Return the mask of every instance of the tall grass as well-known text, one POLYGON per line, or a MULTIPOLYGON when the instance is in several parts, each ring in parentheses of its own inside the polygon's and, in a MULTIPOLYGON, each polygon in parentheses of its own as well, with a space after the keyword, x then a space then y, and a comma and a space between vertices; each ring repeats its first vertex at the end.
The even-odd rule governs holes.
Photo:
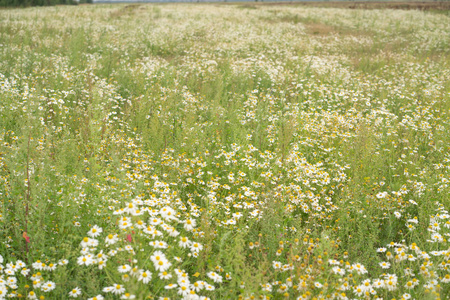
POLYGON ((144 5, 138 4, 35 8, 0 11, 0 198, 1 202, 0 295, 45 299, 64 299, 75 297, 86 299, 206 299, 354 299, 445 299, 449 297, 448 246, 449 227, 449 105, 448 16, 418 11, 376 10, 273 6, 207 5, 144 5))

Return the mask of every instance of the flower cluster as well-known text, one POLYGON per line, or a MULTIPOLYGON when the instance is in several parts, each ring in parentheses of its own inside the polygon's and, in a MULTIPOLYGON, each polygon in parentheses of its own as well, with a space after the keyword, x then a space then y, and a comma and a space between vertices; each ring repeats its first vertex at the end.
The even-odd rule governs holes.
POLYGON ((0 10, 0 291, 0 298, 55 299, 285 299, 447 299, 450 287, 449 217, 450 167, 449 62, 448 15, 400 10, 352 10, 293 6, 235 5, 218 6, 119 5, 0 10))

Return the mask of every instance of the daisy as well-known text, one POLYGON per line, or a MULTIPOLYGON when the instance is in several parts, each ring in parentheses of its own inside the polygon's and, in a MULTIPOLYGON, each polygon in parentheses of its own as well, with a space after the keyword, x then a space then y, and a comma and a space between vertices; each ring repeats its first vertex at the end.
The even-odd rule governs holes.
POLYGON ((142 231, 145 233, 151 236, 151 238, 155 238, 157 236, 162 236, 163 234, 162 232, 157 230, 154 226, 148 226, 142 231))
POLYGON ((172 289, 177 287, 179 285, 175 284, 171 283, 171 284, 166 285, 164 288, 168 290, 172 289))
POLYGON ((126 221, 120 220, 122 221, 119 221, 118 227, 121 229, 125 229, 131 227, 132 225, 132 223, 131 222, 127 220, 126 221))
POLYGON ((102 259, 106 260, 108 257, 107 255, 103 253, 103 250, 101 250, 96 256, 97 259, 102 259))
POLYGON ((345 275, 345 269, 343 269, 337 266, 336 266, 332 268, 332 271, 336 274, 338 274, 342 276, 345 275))
MULTIPOLYGON (((39 260, 35 262, 32 265, 33 269, 37 270, 41 270, 43 269, 43 265, 41 261, 39 260)), ((45 264, 44 265, 45 267, 45 264)))
POLYGON ((217 283, 221 283, 223 278, 218 274, 214 272, 211 272, 207 273, 207 276, 213 280, 213 281, 217 283))
POLYGON ((160 272, 158 275, 159 278, 162 279, 168 280, 168 279, 172 278, 172 275, 164 271, 165 272, 160 272))
POLYGON ((100 235, 103 231, 104 230, 100 227, 96 225, 94 225, 90 230, 88 233, 88 235, 92 238, 94 238, 100 235))
POLYGON ((327 262, 331 265, 340 265, 340 262, 334 259, 332 259, 327 262))
POLYGON ((86 247, 84 248, 82 248, 80 252, 82 255, 86 255, 90 254, 91 251, 90 248, 86 247))
POLYGON ((281 262, 275 261, 273 261, 273 268, 276 269, 280 269, 282 266, 281 262))
POLYGON ((25 268, 26 266, 26 265, 23 261, 19 260, 17 260, 16 263, 17 268, 25 268))
POLYGON ((407 257, 408 260, 410 261, 414 261, 418 258, 415 257, 411 254, 410 253, 407 257))
POLYGON ((172 237, 176 237, 181 233, 174 228, 176 227, 171 227, 167 229, 167 232, 170 234, 168 235, 172 237))
POLYGON ((155 226, 160 224, 164 222, 159 218, 153 217, 155 218, 151 218, 149 219, 149 223, 151 226, 155 226))
POLYGON ((449 283, 450 281, 450 274, 446 274, 441 280, 441 282, 445 283, 449 283))
POLYGON ((166 258, 164 253, 158 250, 157 252, 156 250, 150 258, 151 259, 153 263, 157 263, 159 260, 164 259, 166 258))
POLYGON ((159 271, 163 272, 169 269, 172 264, 164 257, 165 258, 161 258, 157 263, 154 263, 154 266, 157 271, 159 271))
POLYGON ((190 247, 191 243, 187 237, 182 237, 181 239, 180 237, 179 246, 182 248, 190 247))
POLYGON ((118 294, 116 295, 123 294, 125 292, 125 288, 121 285, 117 284, 113 284, 111 292, 114 294, 118 294))
POLYGON ((51 263, 43 269, 47 270, 45 271, 54 271, 56 269, 56 265, 52 263, 51 263))
POLYGON ((121 273, 126 273, 130 271, 131 270, 131 266, 127 264, 123 265, 118 267, 118 272, 121 273))
POLYGON ((188 231, 192 231, 196 226, 196 220, 194 219, 187 219, 184 223, 184 229, 188 231))
POLYGON ((147 270, 148 271, 142 271, 139 276, 138 281, 142 281, 145 285, 146 284, 151 281, 152 277, 152 273, 151 272, 147 270))
POLYGON ((269 283, 265 284, 262 284, 261 286, 263 291, 267 292, 271 292, 272 290, 272 285, 269 283))
POLYGON ((69 292, 69 296, 75 298, 77 298, 80 294, 81 296, 81 289, 78 287, 75 288, 69 292))
POLYGON ((124 210, 125 213, 134 214, 136 212, 137 206, 133 203, 131 202, 127 204, 125 209, 124 210))
POLYGON ((375 288, 383 288, 384 286, 384 281, 379 279, 375 279, 373 282, 372 287, 375 288))
POLYGON ((385 288, 386 288, 390 291, 392 291, 396 289, 396 286, 397 282, 395 281, 390 280, 386 280, 385 283, 385 288))
POLYGON ((107 247, 108 246, 116 243, 119 239, 118 240, 118 235, 116 234, 112 235, 114 234, 110 234, 106 237, 105 242, 107 247))
POLYGON ((385 198, 388 194, 387 192, 381 192, 379 193, 375 196, 379 199, 385 198))
POLYGON ((97 247, 98 245, 98 240, 86 237, 84 237, 81 243, 81 247, 83 248, 88 247, 97 247))
POLYGON ((175 219, 176 214, 175 210, 174 210, 170 207, 166 206, 161 209, 160 212, 161 217, 167 220, 175 219))
POLYGON ((205 287, 205 283, 202 281, 197 281, 195 282, 190 286, 192 290, 196 291, 194 292, 198 292, 200 291, 205 287))
POLYGON ((168 248, 168 244, 166 242, 162 241, 153 241, 148 244, 158 249, 159 247, 159 249, 163 249, 168 248))
POLYGON ((106 259, 99 259, 97 262, 98 267, 101 271, 106 265, 106 259))
POLYGON ((37 299, 36 293, 34 291, 30 291, 28 294, 27 300, 28 299, 33 299, 31 300, 37 299))
POLYGON ((91 256, 89 255, 85 255, 78 257, 77 262, 80 265, 84 265, 88 266, 94 263, 94 262, 91 256))
POLYGON ((433 233, 431 236, 431 240, 426 240, 429 242, 442 242, 443 240, 443 238, 441 234, 437 233, 433 233))
POLYGON ((45 292, 49 292, 55 289, 56 286, 54 282, 50 281, 46 281, 48 282, 43 283, 41 287, 41 290, 45 292))
POLYGON ((189 295, 190 291, 189 287, 187 286, 180 286, 180 288, 178 290, 178 294, 182 296, 186 296, 189 295))
POLYGON ((203 246, 199 243, 195 242, 194 244, 193 242, 190 248, 191 251, 194 252, 198 252, 202 250, 203 248, 203 246))
POLYGON ((135 299, 136 297, 136 296, 129 293, 126 293, 122 295, 120 299, 135 299))
POLYGON ((358 295, 360 298, 364 292, 361 286, 358 286, 354 288, 354 293, 358 295))
POLYGON ((42 280, 40 279, 35 278, 37 279, 31 279, 33 280, 32 285, 33 283, 33 288, 40 288, 42 285, 42 280))
POLYGON ((144 270, 140 269, 136 268, 138 267, 133 267, 130 272, 129 274, 133 276, 137 276, 138 277, 141 272, 144 270))
MULTIPOLYGON (((340 287, 341 290, 346 291, 344 290, 349 290, 350 288, 350 286, 348 282, 346 280, 340 287)), ((302 281, 300 285, 300 286, 302 289, 307 287, 307 285, 305 281, 302 281)))
POLYGON ((361 264, 356 264, 352 265, 359 275, 360 274, 364 274, 368 272, 365 267, 361 264))
POLYGON ((0 285, 0 299, 6 299, 3 297, 6 297, 8 290, 6 286, 2 285, 0 285))

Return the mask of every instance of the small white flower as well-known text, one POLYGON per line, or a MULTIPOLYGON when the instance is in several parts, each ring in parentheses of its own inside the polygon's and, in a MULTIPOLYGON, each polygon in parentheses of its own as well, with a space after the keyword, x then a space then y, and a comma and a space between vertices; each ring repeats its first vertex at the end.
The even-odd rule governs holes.
POLYGON ((100 227, 96 225, 94 225, 88 233, 88 235, 92 238, 94 238, 100 235, 103 231, 104 230, 100 227))
POLYGON ((224 278, 220 275, 214 272, 210 272, 206 274, 208 275, 207 276, 213 280, 213 281, 217 283, 221 283, 223 279, 224 278))
POLYGON ((69 296, 75 298, 77 298, 80 294, 81 296, 81 289, 78 287, 75 288, 69 292, 69 296))
POLYGON ((142 283, 146 284, 151 281, 152 277, 152 273, 151 272, 147 270, 148 271, 141 271, 139 276, 138 280, 144 282, 142 283))
POLYGON ((127 264, 123 265, 118 267, 118 272, 121 273, 126 273, 130 271, 131 270, 131 266, 127 264))

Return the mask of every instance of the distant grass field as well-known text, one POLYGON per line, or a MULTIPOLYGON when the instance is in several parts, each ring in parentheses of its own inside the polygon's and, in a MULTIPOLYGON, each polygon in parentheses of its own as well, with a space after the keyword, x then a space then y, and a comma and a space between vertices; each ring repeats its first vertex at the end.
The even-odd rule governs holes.
POLYGON ((410 10, 433 11, 446 11, 450 10, 450 1, 392 1, 388 0, 384 1, 373 1, 367 0, 369 1, 306 1, 274 3, 270 3, 258 2, 257 5, 295 5, 313 7, 328 7, 337 8, 360 9, 395 9, 410 10))
POLYGON ((362 9, 359 3, 330 4, 326 6, 242 4, 112 4, 66 7, 33 8, 0 10, 0 298, 52 299, 450 299, 450 263, 450 19, 446 11, 389 9, 391 4, 362 9))

